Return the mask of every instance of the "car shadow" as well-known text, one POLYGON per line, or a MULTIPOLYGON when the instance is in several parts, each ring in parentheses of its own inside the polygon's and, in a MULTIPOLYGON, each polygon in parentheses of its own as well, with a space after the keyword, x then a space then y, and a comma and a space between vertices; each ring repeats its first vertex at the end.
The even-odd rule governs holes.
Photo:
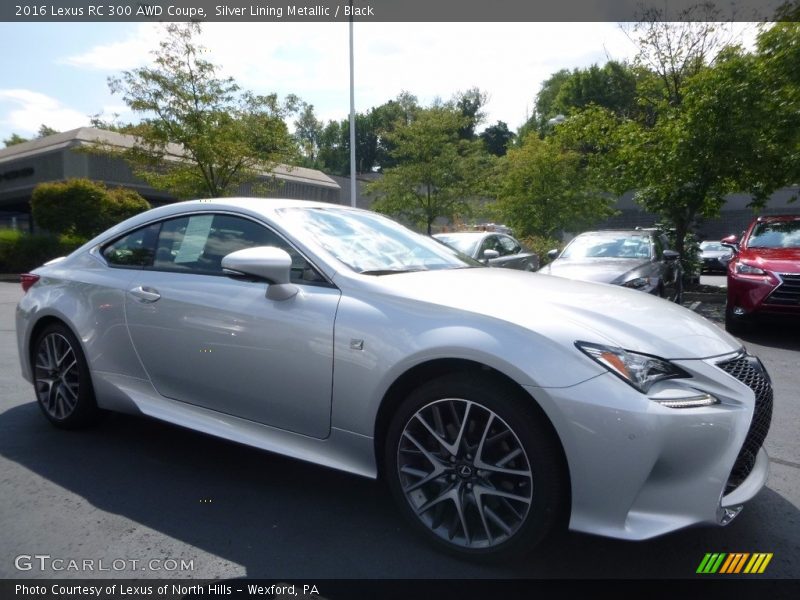
POLYGON ((741 333, 740 337, 743 341, 757 344, 763 346, 796 351, 800 350, 800 323, 783 322, 772 320, 764 320, 753 325, 741 333))
MULTIPOLYGON (((75 432, 56 430, 46 423, 34 402, 10 409, 0 416, 0 455, 39 476, 86 500, 94 507, 244 567, 247 576, 283 580, 296 578, 426 578, 437 579, 545 577, 692 577, 706 551, 776 552, 773 571, 779 572, 780 559, 790 560, 793 546, 800 537, 800 511, 778 493, 766 488, 728 528, 693 528, 651 541, 632 543, 573 533, 558 534, 548 545, 526 559, 492 565, 463 561, 438 552, 414 535, 394 509, 388 493, 380 483, 242 446, 178 427, 143 418, 111 414, 96 428, 75 432)), ((41 538, 59 535, 57 520, 41 538)), ((6 551, 14 540, 5 540, 6 551)))

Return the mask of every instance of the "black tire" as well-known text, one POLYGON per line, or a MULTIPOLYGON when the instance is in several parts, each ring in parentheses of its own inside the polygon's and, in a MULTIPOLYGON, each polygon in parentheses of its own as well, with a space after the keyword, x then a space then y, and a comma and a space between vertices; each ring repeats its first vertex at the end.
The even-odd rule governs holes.
POLYGON ((34 387, 38 403, 46 418, 57 427, 65 429, 75 429, 90 426, 98 420, 100 413, 95 398, 88 366, 79 342, 69 328, 60 323, 54 323, 45 327, 37 336, 31 351, 31 361, 34 379, 34 387))
POLYGON ((546 418, 534 401, 509 385, 484 376, 460 373, 443 376, 421 385, 401 405, 390 423, 385 441, 383 468, 390 490, 402 513, 416 531, 443 550, 463 558, 499 559, 524 556, 550 533, 568 508, 568 483, 560 446, 546 418), (457 425, 467 414, 467 424, 457 458, 423 424, 423 419, 443 435, 446 446, 458 442, 457 425), (419 450, 420 444, 433 459, 419 450))

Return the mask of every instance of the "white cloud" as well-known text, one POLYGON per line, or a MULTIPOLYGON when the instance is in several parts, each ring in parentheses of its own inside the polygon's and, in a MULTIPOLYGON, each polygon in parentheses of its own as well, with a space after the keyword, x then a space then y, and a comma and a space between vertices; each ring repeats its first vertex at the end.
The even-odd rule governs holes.
MULTIPOLYGON (((558 69, 602 64, 609 59, 624 60, 632 57, 636 49, 616 23, 355 23, 356 109, 362 111, 385 102, 405 90, 417 95, 424 105, 438 97, 447 99, 460 90, 477 87, 489 93, 487 124, 502 119, 515 129, 525 121, 542 82, 558 69)), ((348 27, 347 23, 212 23, 203 24, 202 45, 208 48, 208 59, 222 67, 222 74, 233 76, 243 88, 259 92, 295 93, 314 106, 322 119, 343 119, 349 111, 349 80, 348 27)), ((72 66, 116 72, 145 64, 165 31, 160 24, 137 24, 126 39, 96 47, 62 61, 72 66)))
MULTIPOLYGON (((446 99, 458 91, 476 86, 492 94, 487 110, 491 121, 502 119, 514 128, 522 123, 541 82, 557 69, 605 61, 604 46, 614 57, 623 58, 630 55, 630 44, 614 24, 486 23, 359 23, 355 25, 356 108, 362 111, 387 101, 405 89, 417 95, 424 104, 438 97, 446 99)), ((294 93, 315 106, 320 117, 327 119, 344 118, 349 110, 349 83, 348 24, 342 23, 207 23, 203 25, 202 45, 208 48, 208 58, 245 88, 260 92, 294 93)), ((138 24, 124 40, 91 48, 87 52, 65 58, 62 62, 76 67, 117 72, 147 63, 163 32, 163 25, 138 24)))
POLYGON ((96 46, 81 54, 65 57, 57 61, 61 64, 88 69, 115 72, 131 69, 147 63, 151 57, 150 52, 158 47, 158 42, 163 34, 163 27, 157 24, 145 23, 139 23, 125 39, 106 44, 96 46))
POLYGON ((0 105, 9 104, 15 107, 5 111, 3 123, 8 129, 23 135, 35 133, 44 124, 61 132, 90 124, 88 116, 76 110, 65 106, 56 99, 41 93, 25 89, 0 89, 0 105))

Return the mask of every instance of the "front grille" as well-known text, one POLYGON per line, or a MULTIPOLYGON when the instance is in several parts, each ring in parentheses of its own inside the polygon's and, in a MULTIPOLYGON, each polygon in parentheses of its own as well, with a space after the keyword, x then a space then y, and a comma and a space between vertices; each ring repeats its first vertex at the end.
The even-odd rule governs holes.
POLYGON ((752 389, 755 395, 755 406, 751 423, 743 445, 736 460, 726 486, 726 494, 738 487, 747 477, 754 467, 757 455, 768 433, 771 421, 773 400, 773 392, 768 374, 761 363, 756 357, 743 354, 733 359, 718 363, 717 366, 752 389))
POLYGON ((781 274, 782 283, 772 291, 765 301, 765 304, 788 306, 796 306, 800 305, 800 274, 781 274))

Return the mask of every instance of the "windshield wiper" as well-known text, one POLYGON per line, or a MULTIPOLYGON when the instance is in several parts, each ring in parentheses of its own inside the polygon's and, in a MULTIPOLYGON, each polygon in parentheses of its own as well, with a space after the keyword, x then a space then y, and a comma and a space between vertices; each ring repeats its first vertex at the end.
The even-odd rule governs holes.
POLYGON ((412 267, 414 268, 394 269, 386 269, 366 270, 359 272, 359 274, 366 275, 372 275, 376 276, 396 274, 413 272, 424 271, 429 269, 422 267, 412 267))

